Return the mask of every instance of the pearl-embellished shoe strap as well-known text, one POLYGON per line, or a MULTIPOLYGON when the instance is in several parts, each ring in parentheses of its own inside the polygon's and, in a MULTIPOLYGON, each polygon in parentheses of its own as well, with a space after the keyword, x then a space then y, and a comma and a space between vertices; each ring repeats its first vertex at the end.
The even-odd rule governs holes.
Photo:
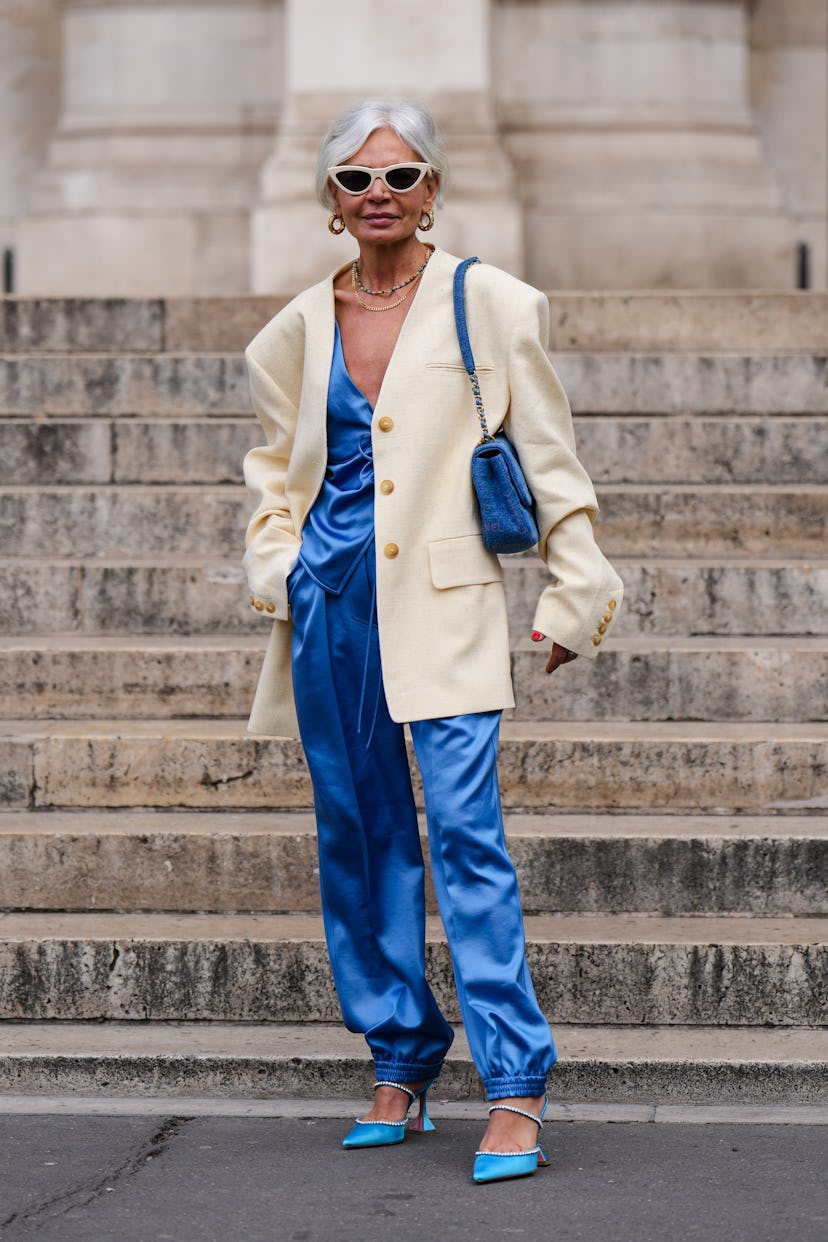
POLYGON ((534 1122, 541 1129, 543 1125, 542 1119, 529 1112, 510 1105, 494 1104, 488 1108, 489 1115, 495 1111, 507 1111, 524 1117, 534 1122))

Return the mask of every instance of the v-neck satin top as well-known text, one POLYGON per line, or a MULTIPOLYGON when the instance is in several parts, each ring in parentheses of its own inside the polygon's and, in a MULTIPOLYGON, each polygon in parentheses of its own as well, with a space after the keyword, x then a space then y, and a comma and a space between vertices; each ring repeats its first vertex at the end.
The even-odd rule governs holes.
POLYGON ((343 590, 361 557, 374 538, 374 476, 371 437, 372 407, 349 375, 344 358, 339 327, 336 322, 334 345, 327 399, 327 467, 323 484, 304 526, 299 560, 310 575, 327 592, 338 596, 343 590))

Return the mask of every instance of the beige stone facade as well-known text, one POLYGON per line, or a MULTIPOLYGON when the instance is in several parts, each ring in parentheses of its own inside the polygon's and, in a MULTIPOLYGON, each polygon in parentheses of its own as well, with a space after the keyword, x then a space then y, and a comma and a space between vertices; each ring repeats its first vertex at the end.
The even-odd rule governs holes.
POLYGON ((545 288, 794 288, 804 243, 812 288, 827 287, 828 0, 456 0, 441 6, 416 1, 233 0, 0 0, 0 154, 6 174, 0 189, 0 245, 14 254, 15 291, 30 294, 210 294, 293 291, 347 256, 348 241, 330 238, 311 186, 314 151, 329 120, 343 107, 368 94, 416 97, 433 108, 444 130, 452 162, 452 189, 432 237, 456 252, 475 252, 545 288))

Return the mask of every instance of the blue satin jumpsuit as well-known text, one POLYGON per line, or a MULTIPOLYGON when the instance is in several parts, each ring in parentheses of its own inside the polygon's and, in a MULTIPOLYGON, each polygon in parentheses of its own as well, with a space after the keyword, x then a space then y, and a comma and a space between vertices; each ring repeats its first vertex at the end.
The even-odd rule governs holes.
MULTIPOLYGON (((409 1083, 437 1076, 454 1036, 425 979, 424 868, 403 727, 390 718, 384 694, 376 608, 371 406, 347 373, 337 324, 328 396, 328 465, 323 486, 304 527, 300 554, 287 582, 293 625, 292 664, 298 722, 314 789, 323 918, 334 980, 346 1027, 365 1035, 380 1079, 409 1083)), ((434 884, 452 958, 459 1003, 472 1055, 489 1099, 542 1095, 555 1052, 549 1027, 538 1006, 525 959, 524 930, 515 873, 505 845, 496 766, 500 711, 409 722, 422 779, 434 884)))

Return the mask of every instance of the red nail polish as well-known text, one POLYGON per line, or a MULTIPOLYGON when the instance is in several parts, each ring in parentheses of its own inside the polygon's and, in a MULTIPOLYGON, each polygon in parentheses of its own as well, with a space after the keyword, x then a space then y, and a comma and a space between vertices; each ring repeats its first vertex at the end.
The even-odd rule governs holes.
POLYGON ((533 631, 531 636, 533 641, 540 641, 544 638, 543 634, 537 631, 533 631))

